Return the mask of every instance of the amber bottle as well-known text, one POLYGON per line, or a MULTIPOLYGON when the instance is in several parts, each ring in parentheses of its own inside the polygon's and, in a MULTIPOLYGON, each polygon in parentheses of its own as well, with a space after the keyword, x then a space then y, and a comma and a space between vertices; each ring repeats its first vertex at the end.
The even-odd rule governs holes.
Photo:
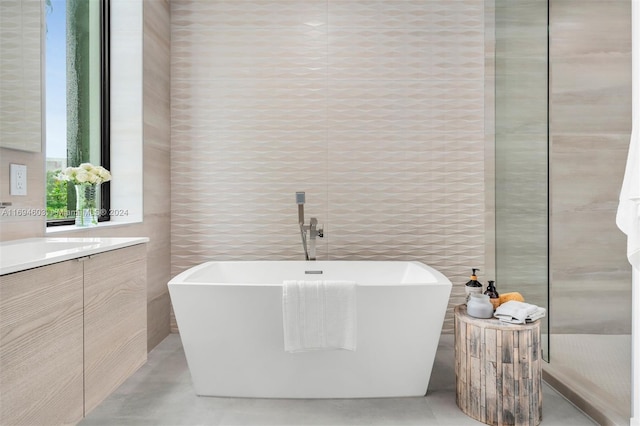
POLYGON ((500 305, 500 301, 499 294, 496 288, 495 283, 495 282, 490 280, 488 283, 487 289, 485 290, 484 294, 489 296, 491 302, 494 308, 494 310, 500 305))

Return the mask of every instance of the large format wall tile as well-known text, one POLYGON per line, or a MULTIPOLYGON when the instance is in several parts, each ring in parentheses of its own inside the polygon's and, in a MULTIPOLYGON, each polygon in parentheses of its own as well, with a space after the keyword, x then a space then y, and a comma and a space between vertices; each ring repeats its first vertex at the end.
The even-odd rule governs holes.
MULTIPOLYGON (((437 268, 455 283, 450 305, 459 304, 470 267, 484 268, 484 2, 480 0, 352 1, 226 1, 172 0, 172 274, 207 260, 302 259, 294 192, 307 191, 306 218, 315 217, 325 226, 326 237, 318 242, 319 259, 420 260, 437 268)), ((444 330, 452 331, 449 318, 444 330)))
POLYGON ((41 95, 42 75, 41 39, 43 26, 43 3, 39 0, 5 0, 0 3, 0 82, 0 147, 36 152, 42 152, 42 99, 41 95))
POLYGON ((44 230, 45 218, 42 206, 45 198, 44 179, 44 156, 41 149, 42 143, 42 105, 41 88, 42 84, 41 65, 42 2, 38 0, 7 0, 0 3, 0 202, 13 203, 10 208, 0 209, 0 241, 41 236, 44 230), (27 196, 10 195, 10 164, 21 164, 27 166, 27 196))
POLYGON ((551 270, 552 274, 550 319, 552 333, 599 334, 627 334, 631 332, 631 269, 625 255, 625 237, 614 224, 630 136, 631 119, 631 2, 627 0, 554 0, 551 10, 551 74, 551 135, 552 139, 551 162, 552 191, 551 196, 551 270))

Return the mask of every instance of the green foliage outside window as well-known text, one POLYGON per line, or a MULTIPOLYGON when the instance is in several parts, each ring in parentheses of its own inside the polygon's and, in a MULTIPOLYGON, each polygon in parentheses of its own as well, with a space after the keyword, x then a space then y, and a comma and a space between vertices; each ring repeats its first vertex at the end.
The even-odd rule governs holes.
POLYGON ((67 218, 67 186, 66 182, 57 180, 56 177, 61 170, 47 171, 46 179, 47 185, 47 219, 63 219, 67 218))

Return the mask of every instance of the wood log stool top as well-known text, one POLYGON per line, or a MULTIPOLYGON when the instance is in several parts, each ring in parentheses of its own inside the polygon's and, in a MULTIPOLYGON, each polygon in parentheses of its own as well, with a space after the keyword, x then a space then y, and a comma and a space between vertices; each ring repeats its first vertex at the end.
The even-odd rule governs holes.
POLYGON ((492 425, 538 425, 542 418, 542 374, 540 336, 540 321, 523 324, 509 324, 494 318, 482 319, 472 317, 467 314, 466 305, 458 305, 454 310, 455 344, 456 403, 465 414, 481 422, 492 425))

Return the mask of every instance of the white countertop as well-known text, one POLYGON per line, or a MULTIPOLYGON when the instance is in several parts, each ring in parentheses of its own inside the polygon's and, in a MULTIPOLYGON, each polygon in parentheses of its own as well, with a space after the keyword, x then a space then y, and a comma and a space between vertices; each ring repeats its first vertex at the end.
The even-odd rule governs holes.
POLYGON ((103 252, 148 242, 150 238, 144 237, 133 237, 129 238, 34 238, 10 241, 0 242, 0 275, 8 274, 72 259, 88 256, 103 252))

